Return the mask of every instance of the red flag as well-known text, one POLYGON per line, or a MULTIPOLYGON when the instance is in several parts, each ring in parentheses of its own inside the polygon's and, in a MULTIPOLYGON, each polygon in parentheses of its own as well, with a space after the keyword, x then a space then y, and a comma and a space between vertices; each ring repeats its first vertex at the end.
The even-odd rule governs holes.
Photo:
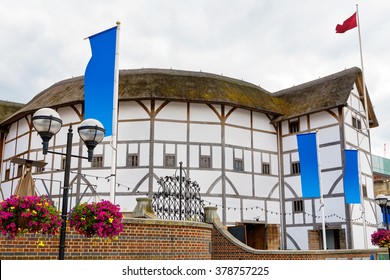
POLYGON ((336 33, 343 33, 347 31, 356 27, 357 27, 356 12, 351 16, 351 17, 344 21, 342 25, 338 24, 337 23, 336 29, 336 33))

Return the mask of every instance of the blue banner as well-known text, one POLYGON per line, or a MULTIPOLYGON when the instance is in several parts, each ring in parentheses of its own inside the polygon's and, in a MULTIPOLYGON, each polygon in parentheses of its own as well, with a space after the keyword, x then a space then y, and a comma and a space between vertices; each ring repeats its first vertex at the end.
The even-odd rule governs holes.
POLYGON ((307 134, 298 134, 297 137, 298 149, 300 166, 300 170, 302 191, 302 197, 307 198, 320 198, 320 177, 318 165, 317 142, 316 137, 316 133, 309 133, 307 134))
POLYGON ((99 120, 103 125, 106 130, 105 136, 109 136, 112 135, 112 128, 114 93, 115 65, 116 51, 116 45, 117 26, 89 37, 90 44, 91 46, 92 56, 86 68, 84 79, 84 119, 93 118, 99 120))
POLYGON ((344 190, 345 202, 348 204, 357 204, 361 203, 360 194, 359 172, 358 165, 358 150, 345 150, 344 153, 345 157, 344 178, 344 190))

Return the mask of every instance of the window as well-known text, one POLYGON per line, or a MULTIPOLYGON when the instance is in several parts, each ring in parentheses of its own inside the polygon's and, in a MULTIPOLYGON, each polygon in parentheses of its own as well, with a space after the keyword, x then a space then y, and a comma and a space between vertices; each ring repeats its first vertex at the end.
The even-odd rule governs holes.
POLYGON ((45 171, 44 167, 37 166, 35 170, 37 170, 34 172, 38 173, 41 173, 45 171))
POLYGON ((367 197, 367 186, 366 185, 362 185, 362 191, 363 197, 367 197))
POLYGON ((304 211, 303 208, 303 200, 296 200, 294 201, 293 202, 293 213, 302 213, 304 211))
POLYGON ((61 161, 61 169, 64 170, 66 165, 66 159, 64 156, 61 161))
POLYGON ((355 117, 352 117, 352 126, 357 129, 361 129, 362 128, 361 121, 361 120, 355 117))
POLYGON ((300 174, 300 164, 299 162, 295 162, 293 163, 292 164, 291 170, 292 172, 290 173, 295 174, 300 174))
POLYGON ((203 155, 201 156, 200 157, 200 168, 211 168, 211 158, 212 157, 203 155))
POLYGON ((233 165, 233 169, 236 171, 243 171, 243 160, 241 159, 234 159, 233 165))
POLYGON ((6 168, 5 175, 5 180, 9 180, 10 178, 10 168, 8 168, 7 170, 6 168))
POLYGON ((17 177, 21 177, 23 173, 22 170, 23 172, 23 165, 18 165, 17 176, 17 177))
POLYGON ((127 166, 129 166, 134 167, 139 166, 138 155, 139 154, 128 154, 127 161, 127 166))
POLYGON ((262 173, 265 174, 270 174, 270 164, 266 163, 263 163, 262 166, 262 173))
POLYGON ((176 156, 173 154, 166 154, 165 157, 164 166, 167 167, 176 167, 176 156))
POLYGON ((103 167, 103 156, 95 155, 97 156, 95 156, 92 158, 91 167, 95 167, 95 168, 99 167, 103 167))
POLYGON ((297 120, 293 121, 290 121, 289 124, 289 131, 290 133, 294 133, 299 132, 299 121, 297 120))

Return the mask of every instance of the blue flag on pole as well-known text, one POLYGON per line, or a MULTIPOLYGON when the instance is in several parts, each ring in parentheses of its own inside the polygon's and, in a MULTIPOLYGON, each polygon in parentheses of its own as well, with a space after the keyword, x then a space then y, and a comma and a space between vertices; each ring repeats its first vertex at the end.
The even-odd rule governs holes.
POLYGON ((345 159, 344 178, 344 190, 345 200, 347 204, 357 204, 361 203, 360 194, 359 172, 358 165, 358 150, 344 150, 345 159))
POLYGON ((105 136, 112 135, 113 106, 114 98, 115 61, 116 55, 116 46, 117 26, 88 37, 91 46, 92 56, 86 68, 84 79, 84 113, 85 119, 94 118, 100 121, 106 130, 105 136))
POLYGON ((307 198, 320 198, 320 177, 318 164, 317 143, 316 137, 316 133, 309 133, 307 134, 298 134, 297 137, 298 149, 300 166, 300 170, 302 191, 302 197, 307 198))

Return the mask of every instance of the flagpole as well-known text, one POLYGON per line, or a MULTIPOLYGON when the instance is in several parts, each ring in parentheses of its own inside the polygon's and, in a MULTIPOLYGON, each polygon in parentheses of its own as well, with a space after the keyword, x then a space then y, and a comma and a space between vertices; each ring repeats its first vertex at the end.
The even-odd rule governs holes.
POLYGON ((119 68, 118 64, 119 60, 119 45, 120 25, 120 21, 116 22, 117 26, 116 43, 115 57, 114 78, 114 82, 113 105, 113 111, 112 134, 111 142, 112 154, 111 165, 110 188, 110 201, 115 204, 115 196, 116 178, 117 156, 117 134, 118 112, 118 99, 119 77, 119 68))
MULTIPOLYGON (((366 88, 365 83, 364 65, 363 62, 362 45, 361 40, 360 21, 358 8, 358 4, 356 4, 356 11, 357 21, 359 40, 360 57, 361 61, 362 80, 363 94, 365 111, 366 123, 367 131, 367 135, 369 135, 369 126, 368 105, 366 88)), ((363 224, 364 244, 364 248, 366 249, 368 248, 367 239, 366 219, 365 210, 364 199, 362 193, 362 182, 360 182, 361 203, 363 224)), ((360 160, 360 147, 358 147, 359 158, 360 160)), ((360 161, 359 159, 359 163, 360 165, 360 161)))
POLYGON ((320 206, 322 218, 322 226, 323 246, 323 250, 327 250, 326 230, 325 218, 325 214, 324 203, 322 186, 321 165, 319 148, 318 133, 318 128, 316 131, 316 146, 318 165, 319 184, 320 194, 320 206))

